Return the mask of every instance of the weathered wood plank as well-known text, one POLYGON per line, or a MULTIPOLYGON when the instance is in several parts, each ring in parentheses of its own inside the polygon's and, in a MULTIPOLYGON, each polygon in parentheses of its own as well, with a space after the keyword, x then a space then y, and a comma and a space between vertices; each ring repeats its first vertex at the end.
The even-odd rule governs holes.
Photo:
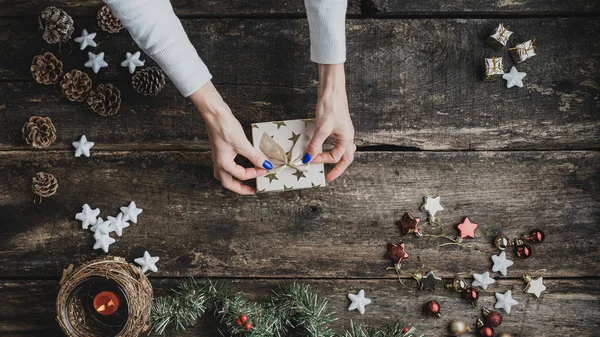
MULTIPOLYGON (((418 327, 420 332, 427 336, 446 336, 448 324, 454 319, 462 319, 474 327, 482 307, 492 308, 495 301, 494 293, 511 290, 519 305, 513 307, 510 315, 504 315, 503 323, 496 331, 510 332, 514 336, 595 336, 600 326, 597 319, 600 314, 600 282, 596 280, 545 280, 548 290, 540 299, 521 292, 524 284, 517 280, 501 280, 482 293, 478 308, 473 307, 457 294, 446 290, 438 290, 434 293, 417 291, 412 283, 408 283, 407 287, 401 288, 392 280, 305 280, 318 294, 327 299, 339 320, 334 324, 339 330, 349 327, 350 320, 377 327, 392 322, 401 321, 418 327), (347 311, 348 302, 346 294, 362 288, 374 302, 367 307, 364 315, 347 311), (434 298, 443 306, 442 319, 435 319, 425 316, 420 309, 423 304, 434 298)), ((1 308, 0 332, 3 337, 40 336, 63 336, 55 320, 54 304, 58 290, 57 281, 0 281, 1 308)), ((232 286, 235 291, 243 291, 256 301, 267 299, 271 290, 277 289, 278 285, 289 280, 234 280, 232 286)), ((209 315, 199 321, 195 327, 185 332, 180 336, 219 336, 218 330, 224 327, 209 315)), ((179 284, 180 280, 154 280, 152 282, 156 294, 168 293, 169 289, 179 284)))
MULTIPOLYGON (((396 145, 430 150, 447 149, 587 149, 600 147, 600 82, 597 71, 600 67, 600 20, 590 18, 562 19, 513 19, 505 21, 518 32, 513 41, 537 37, 539 56, 520 65, 519 69, 528 73, 523 89, 506 89, 503 82, 485 83, 480 80, 480 64, 484 57, 507 54, 496 53, 481 42, 497 20, 350 20, 348 24, 348 58, 347 66, 350 109, 356 128, 358 145, 396 145)), ((308 34, 305 20, 186 20, 184 24, 210 68, 225 97, 245 126, 253 122, 312 116, 316 97, 316 68, 309 60, 308 34)), ((134 94, 129 86, 130 75, 117 64, 123 51, 136 49, 132 40, 125 33, 113 37, 101 36, 99 50, 105 51, 111 68, 91 77, 95 80, 127 81, 118 85, 124 90, 122 115, 107 119, 100 118, 79 105, 60 100, 59 91, 24 83, 1 83, 0 123, 11 128, 0 134, 0 149, 18 149, 22 144, 18 135, 19 128, 30 115, 40 113, 54 118, 61 133, 56 149, 67 149, 71 141, 83 132, 106 148, 123 150, 136 149, 207 149, 207 137, 200 118, 192 109, 191 105, 170 86, 158 97, 149 99, 134 94), (116 125, 128 126, 115 132, 130 141, 126 142, 105 132, 107 127, 114 131, 116 125)), ((0 49, 7 51, 0 56, 0 77, 7 81, 18 80, 31 81, 28 66, 32 55, 58 47, 42 44, 32 20, 8 19, 0 22, 0 49)), ((64 57, 66 68, 84 64, 86 53, 75 50, 64 57)))
POLYGON ((421 1, 417 0, 366 0, 364 6, 365 12, 373 14, 382 15, 396 14, 403 15, 428 15, 434 13, 438 14, 443 13, 457 15, 461 14, 476 15, 492 15, 503 14, 522 15, 535 14, 539 15, 560 14, 568 15, 581 14, 596 14, 600 13, 600 5, 597 1, 591 0, 564 1, 562 0, 496 0, 478 1, 460 0, 456 1, 430 0, 421 1))
POLYGON ((424 195, 441 195, 445 210, 439 214, 447 223, 449 236, 457 235, 452 226, 467 216, 480 225, 477 239, 469 242, 473 250, 462 250, 455 246, 437 247, 442 241, 404 237, 411 257, 405 264, 406 271, 420 266, 417 256, 421 256, 427 266, 445 277, 463 276, 491 268, 490 256, 496 251, 491 242, 497 230, 514 238, 538 226, 547 233, 547 242, 534 247, 534 255, 530 259, 516 261, 508 276, 517 277, 528 271, 546 269, 561 277, 596 276, 600 273, 598 228, 600 200, 600 152, 359 152, 349 171, 327 188, 241 197, 223 190, 213 178, 209 154, 196 152, 94 152, 91 158, 74 158, 72 152, 0 152, 0 234, 4 243, 0 249, 0 275, 26 277, 59 276, 66 263, 88 260, 102 254, 92 250, 92 233, 83 231, 74 217, 84 203, 101 208, 101 216, 116 215, 120 207, 134 200, 144 211, 138 224, 130 226, 111 248, 113 254, 135 257, 147 250, 161 257, 159 276, 262 277, 292 277, 393 278, 394 274, 384 269, 391 264, 385 257, 387 244, 402 239, 395 223, 405 210, 424 216, 419 210, 424 195), (31 178, 38 170, 55 174, 61 183, 59 193, 35 207, 30 189, 31 178), (565 263, 567 256, 577 256, 565 263))
MULTIPOLYGON (((220 1, 216 0, 170 0, 177 15, 182 16, 247 15, 263 15, 300 14, 305 13, 304 0, 267 0, 255 1, 233 0, 220 1)), ((41 0, 0 0, 0 16, 31 15, 36 15, 44 8, 51 5, 64 9, 71 15, 86 16, 94 16, 98 10, 104 3, 100 0, 57 0, 53 1, 41 0)), ((360 8, 361 0, 348 0, 348 14, 360 14, 360 8)))

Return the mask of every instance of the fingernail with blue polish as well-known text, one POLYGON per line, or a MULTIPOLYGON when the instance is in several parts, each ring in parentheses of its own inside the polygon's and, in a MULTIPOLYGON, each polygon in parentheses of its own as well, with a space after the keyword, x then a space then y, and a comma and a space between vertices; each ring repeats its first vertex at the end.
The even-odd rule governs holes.
POLYGON ((273 166, 271 162, 267 160, 265 160, 262 165, 265 169, 269 170, 273 169, 273 166))
POLYGON ((307 164, 311 159, 311 155, 308 153, 307 153, 303 156, 302 160, 303 164, 307 164))

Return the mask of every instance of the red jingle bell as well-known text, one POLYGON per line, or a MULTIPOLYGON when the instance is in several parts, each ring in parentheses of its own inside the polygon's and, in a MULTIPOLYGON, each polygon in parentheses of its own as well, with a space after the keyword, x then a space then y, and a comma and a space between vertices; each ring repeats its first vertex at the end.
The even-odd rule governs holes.
POLYGON ((533 229, 529 235, 524 235, 523 238, 525 240, 532 241, 530 242, 537 243, 542 243, 545 239, 545 235, 543 231, 539 229, 533 229))
POLYGON ((497 327, 501 325, 503 318, 500 312, 496 311, 491 311, 487 309, 484 309, 483 311, 484 317, 485 315, 486 325, 487 325, 491 327, 497 327))
POLYGON ((236 320, 236 324, 239 326, 243 325, 242 324, 241 320, 239 318, 236 320))
POLYGON ((479 294, 477 290, 471 287, 467 287, 464 292, 463 294, 465 298, 466 299, 474 305, 476 305, 479 298, 479 294))
POLYGON ((246 323, 245 325, 245 329, 248 331, 250 331, 252 329, 252 325, 250 323, 246 323))
POLYGON ((441 317, 440 309, 441 310, 440 304, 436 301, 432 300, 425 304, 425 311, 430 315, 439 318, 441 317))
POLYGON ((244 323, 246 323, 248 319, 246 315, 241 315, 240 317, 240 321, 244 323))
POLYGON ((407 326, 405 326, 402 331, 403 334, 405 334, 409 331, 409 327, 407 326))
POLYGON ((477 336, 482 337, 494 337, 494 329, 488 326, 483 326, 477 329, 477 336))

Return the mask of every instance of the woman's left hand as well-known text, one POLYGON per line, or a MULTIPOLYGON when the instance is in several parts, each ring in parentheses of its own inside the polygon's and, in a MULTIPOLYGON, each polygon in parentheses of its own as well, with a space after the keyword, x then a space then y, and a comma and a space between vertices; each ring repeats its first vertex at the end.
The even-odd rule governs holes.
POLYGON ((316 107, 315 132, 303 155, 303 163, 338 163, 328 174, 326 179, 331 182, 342 174, 353 161, 356 148, 354 141, 354 129, 349 113, 345 82, 344 64, 319 64, 319 72, 318 101, 316 107), (322 153, 322 145, 329 136, 335 139, 336 143, 334 148, 328 152, 322 153))

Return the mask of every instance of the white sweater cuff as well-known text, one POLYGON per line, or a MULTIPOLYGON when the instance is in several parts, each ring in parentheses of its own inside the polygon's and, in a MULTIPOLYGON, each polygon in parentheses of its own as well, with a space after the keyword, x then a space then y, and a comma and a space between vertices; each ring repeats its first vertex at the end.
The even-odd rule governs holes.
POLYGON ((347 0, 305 0, 305 4, 310 31, 311 53, 311 60, 316 63, 323 64, 338 64, 346 62, 346 45, 345 20, 347 0))

